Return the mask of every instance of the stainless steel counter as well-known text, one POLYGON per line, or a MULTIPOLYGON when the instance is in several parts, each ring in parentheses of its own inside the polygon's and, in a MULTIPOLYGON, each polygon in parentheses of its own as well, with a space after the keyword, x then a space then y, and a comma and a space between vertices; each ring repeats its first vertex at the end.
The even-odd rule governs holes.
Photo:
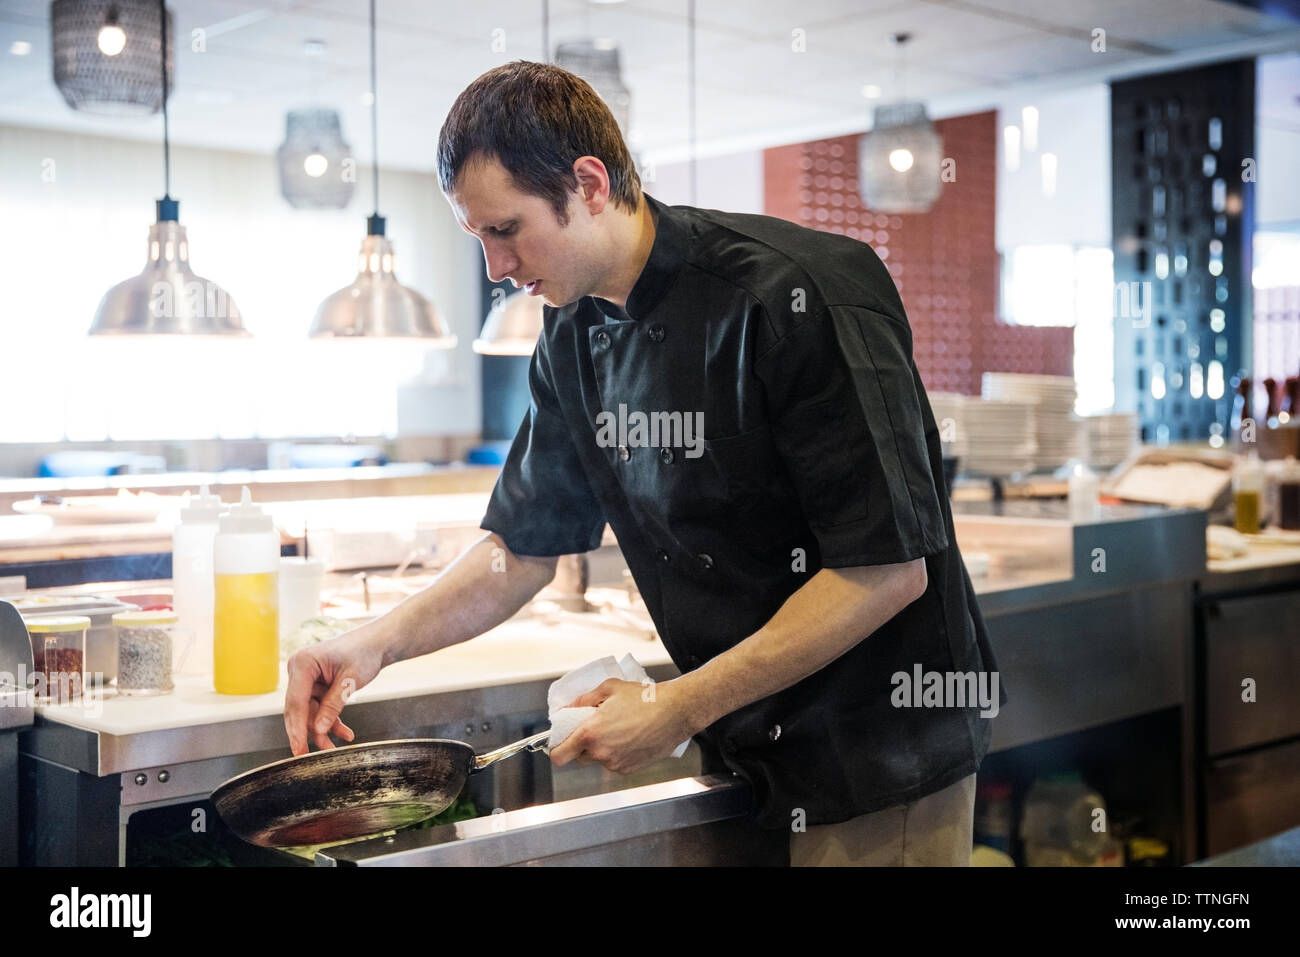
POLYGON ((316 864, 328 866, 447 866, 627 865, 648 866, 721 865, 787 865, 789 857, 789 834, 758 831, 743 822, 753 800, 749 785, 735 776, 712 775, 682 778, 640 787, 492 815, 437 828, 403 832, 390 837, 352 843, 316 852, 316 864))
MULTIPOLYGON (((976 586, 1010 702, 994 720, 994 751, 1185 704, 1189 699, 1192 589, 1204 570, 1204 513, 1153 509, 1106 509, 1100 522, 1079 526, 1066 521, 1063 509, 1020 514, 1023 503, 1008 503, 1002 511, 964 509, 957 517, 957 537, 964 551, 983 549, 1002 558, 976 586)), ((45 797, 37 811, 61 825, 62 842, 37 844, 41 863, 120 863, 128 819, 140 810, 198 801, 226 777, 286 754, 282 719, 277 714, 127 735, 100 734, 40 715, 21 741, 25 757, 45 797)), ((678 854, 674 832, 715 825, 697 817, 735 806, 735 790, 631 791, 601 802, 556 809, 567 796, 544 757, 535 756, 489 781, 479 805, 503 809, 505 821, 463 824, 445 833, 400 835, 391 842, 329 853, 320 863, 395 863, 385 857, 399 849, 447 861, 483 851, 511 863, 537 862, 544 851, 588 861, 624 851, 640 861, 655 853, 678 854), (611 844, 585 844, 573 837, 591 824, 590 813, 611 826, 635 828, 646 846, 634 852, 611 844), (667 805, 642 815, 637 795, 667 805)), ((481 749, 524 736, 545 719, 547 679, 499 685, 484 673, 484 686, 350 704, 349 721, 361 740, 414 736, 465 738, 481 749)), ((660 777, 640 782, 616 782, 613 775, 588 783, 597 790, 699 774, 698 764, 659 768, 660 777)), ((649 669, 657 681, 676 674, 669 664, 649 669)), ((718 848, 736 846, 723 836, 718 848)))

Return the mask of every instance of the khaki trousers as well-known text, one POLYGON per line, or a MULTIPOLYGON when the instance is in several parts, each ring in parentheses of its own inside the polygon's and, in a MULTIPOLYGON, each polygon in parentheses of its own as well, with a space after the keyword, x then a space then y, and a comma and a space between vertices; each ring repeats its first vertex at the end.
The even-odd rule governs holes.
POLYGON ((791 833, 790 866, 970 866, 976 775, 972 774, 946 788, 906 804, 897 805, 832 825, 809 825, 805 832, 791 833))

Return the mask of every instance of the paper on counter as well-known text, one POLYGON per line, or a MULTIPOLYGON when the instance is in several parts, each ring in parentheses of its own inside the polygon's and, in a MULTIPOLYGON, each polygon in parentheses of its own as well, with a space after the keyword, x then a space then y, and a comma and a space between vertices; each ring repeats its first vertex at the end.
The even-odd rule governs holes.
MULTIPOLYGON (((614 678, 640 683, 648 679, 647 673, 630 652, 620 661, 610 655, 591 662, 567 673, 552 683, 548 691, 548 708, 551 732, 546 751, 558 746, 584 721, 596 713, 597 706, 571 707, 565 706, 610 678, 614 678)), ((689 737, 673 751, 671 756, 677 758, 683 755, 690 742, 689 737)))

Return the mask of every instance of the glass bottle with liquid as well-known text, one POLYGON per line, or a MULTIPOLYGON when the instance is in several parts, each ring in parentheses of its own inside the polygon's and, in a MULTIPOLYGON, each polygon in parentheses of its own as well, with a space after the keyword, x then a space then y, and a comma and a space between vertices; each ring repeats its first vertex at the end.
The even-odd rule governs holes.
POLYGON ((243 487, 241 502, 219 518, 213 553, 214 593, 213 673, 215 691, 225 694, 258 694, 273 692, 279 683, 278 580, 280 541, 271 518, 252 502, 248 487, 243 487))
POLYGON ((1256 453, 1252 452, 1244 461, 1238 461, 1234 473, 1233 483, 1234 495, 1234 525, 1237 532, 1243 534, 1256 534, 1260 532, 1262 512, 1264 505, 1265 472, 1256 453))

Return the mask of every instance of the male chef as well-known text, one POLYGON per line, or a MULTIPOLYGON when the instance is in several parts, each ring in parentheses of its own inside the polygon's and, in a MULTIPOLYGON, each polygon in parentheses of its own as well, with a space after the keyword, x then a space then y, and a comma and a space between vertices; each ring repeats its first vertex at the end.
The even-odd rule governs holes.
POLYGON ((644 192, 615 119, 588 83, 555 66, 517 61, 481 75, 457 98, 440 132, 439 183, 460 225, 482 244, 488 275, 543 298, 546 320, 527 373, 532 398, 480 525, 487 533, 428 587, 370 624, 291 658, 285 721, 294 754, 354 737, 339 715, 348 694, 367 683, 383 666, 472 638, 512 616, 553 578, 557 557, 596 549, 608 523, 681 677, 653 686, 611 679, 572 703, 598 710, 550 753, 554 765, 591 761, 625 774, 663 758, 690 735, 700 743, 708 770, 730 769, 753 785, 756 825, 789 830, 792 864, 969 864, 975 775, 990 741, 990 717, 1007 696, 982 704, 971 696, 900 692, 900 683, 935 674, 948 690, 976 676, 984 688, 996 666, 958 549, 943 480, 938 432, 911 354, 910 330, 896 287, 869 244, 770 218, 663 204, 644 192))

